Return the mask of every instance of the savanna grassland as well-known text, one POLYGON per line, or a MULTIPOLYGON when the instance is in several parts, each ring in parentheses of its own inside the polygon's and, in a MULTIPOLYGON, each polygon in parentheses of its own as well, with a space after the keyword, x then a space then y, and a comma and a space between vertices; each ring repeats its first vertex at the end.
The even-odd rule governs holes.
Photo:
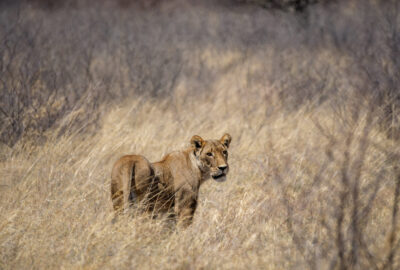
POLYGON ((400 3, 396 1, 317 1, 301 9, 261 4, 268 1, 35 1, 0 1, 0 269, 400 269, 400 167, 399 129, 400 59, 400 3), (226 131, 233 135, 229 155, 230 171, 226 182, 207 181, 202 185, 193 225, 184 231, 171 229, 164 220, 133 213, 114 222, 110 193, 110 175, 113 162, 122 155, 132 153, 145 155, 150 161, 157 161, 168 152, 186 147, 194 134, 210 139, 220 138, 226 131))

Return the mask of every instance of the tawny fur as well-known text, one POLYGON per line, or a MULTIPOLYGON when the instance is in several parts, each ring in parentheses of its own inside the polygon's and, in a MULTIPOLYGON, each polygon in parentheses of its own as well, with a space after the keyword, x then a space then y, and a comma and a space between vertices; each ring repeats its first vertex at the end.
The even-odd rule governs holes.
POLYGON ((200 136, 194 135, 191 140, 191 146, 184 150, 173 152, 166 155, 160 162, 150 163, 145 157, 138 155, 127 155, 120 158, 113 166, 111 177, 111 196, 114 209, 119 213, 129 208, 129 205, 135 202, 141 202, 147 211, 154 213, 165 212, 173 212, 179 225, 185 227, 191 224, 197 205, 198 194, 200 186, 203 182, 211 177, 220 182, 225 181, 229 169, 227 161, 228 157, 227 150, 231 141, 231 136, 226 134, 219 140, 203 140, 200 136))

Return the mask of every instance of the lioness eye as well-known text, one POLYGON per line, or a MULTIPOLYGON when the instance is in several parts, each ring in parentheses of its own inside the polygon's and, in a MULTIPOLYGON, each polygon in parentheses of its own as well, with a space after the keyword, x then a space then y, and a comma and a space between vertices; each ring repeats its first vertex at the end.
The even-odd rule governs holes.
POLYGON ((224 155, 227 155, 227 151, 225 149, 223 152, 224 155))
POLYGON ((208 151, 207 156, 212 156, 213 155, 210 151, 209 153, 208 151))

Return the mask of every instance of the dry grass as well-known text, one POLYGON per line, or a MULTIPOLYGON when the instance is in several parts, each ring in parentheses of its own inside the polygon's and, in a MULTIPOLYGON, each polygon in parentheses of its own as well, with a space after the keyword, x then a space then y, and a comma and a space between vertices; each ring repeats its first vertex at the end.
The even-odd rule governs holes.
MULTIPOLYGON (((64 29, 64 20, 76 26, 78 39, 93 28, 93 37, 84 40, 97 42, 103 28, 127 38, 101 39, 100 45, 87 62, 87 78, 81 69, 76 69, 75 60, 86 54, 87 44, 71 43, 55 38, 54 53, 45 62, 62 78, 54 83, 59 91, 50 88, 40 93, 57 93, 51 98, 44 94, 26 110, 21 109, 21 119, 30 118, 32 129, 43 126, 40 136, 16 136, 8 146, 0 143, 0 269, 287 269, 399 269, 400 227, 399 208, 400 200, 399 143, 388 138, 381 125, 381 101, 375 103, 374 89, 383 90, 397 81, 391 75, 398 61, 384 55, 373 65, 362 57, 360 64, 345 43, 336 44, 328 38, 323 42, 301 40, 306 31, 296 34, 298 22, 286 14, 270 15, 253 7, 241 10, 197 6, 197 10, 182 6, 193 13, 185 13, 166 4, 157 11, 133 11, 138 17, 131 18, 128 12, 103 12, 109 26, 103 26, 90 9, 79 11, 82 24, 69 19, 74 10, 56 10, 51 20, 44 20, 43 42, 53 35, 51 29, 64 29), (230 171, 227 182, 219 183, 209 180, 201 188, 193 226, 181 231, 170 229, 162 219, 151 220, 143 215, 124 216, 114 223, 110 195, 110 176, 112 163, 121 155, 131 153, 141 154, 156 162, 166 153, 186 146, 194 133, 206 138, 219 138, 226 131, 233 137, 230 149, 230 171), (371 86, 365 75, 379 67, 382 59, 389 67, 373 79, 383 83, 371 86), (64 49, 70 52, 70 60, 61 58, 64 49), (275 28, 264 29, 276 19, 275 28), (268 43, 266 37, 276 37, 276 41, 268 43), (169 48, 175 44, 181 46, 179 51, 169 48), (243 35, 253 42, 242 41, 243 35), (284 47, 287 39, 294 42, 284 47), (152 18, 153 28, 146 16, 152 18), (53 106, 58 113, 51 114, 53 106)), ((11 75, 1 87, 9 92, 0 96, 1 103, 33 93, 28 86, 14 95, 25 73, 23 68, 13 81, 11 75)), ((316 23, 315 29, 310 25, 310 37, 319 31, 318 22, 329 31, 329 11, 317 6, 308 20, 316 23)), ((4 142, 11 133, 11 113, 21 105, 12 103, 1 131, 4 142)), ((24 11, 34 21, 43 16, 42 11, 28 9, 24 11)), ((353 20, 354 6, 338 10, 353 20)), ((23 58, 17 57, 7 75, 17 70, 23 58)), ((44 51, 40 46, 28 55, 41 59, 35 50, 44 51)), ((29 29, 32 23, 23 19, 22 29, 29 29)), ((1 13, 0 19, 8 25, 7 13, 1 13)), ((27 74, 33 73, 34 67, 27 67, 27 74)), ((47 79, 35 77, 35 83, 47 79)), ((25 54, 23 45, 18 53, 25 54)), ((331 27, 342 27, 339 22, 331 27)), ((9 60, 7 52, 2 59, 9 60)))
MULTIPOLYGON (((356 159, 359 151, 358 146, 364 134, 365 116, 345 129, 339 117, 327 106, 311 109, 304 107, 293 113, 282 113, 279 109, 271 110, 273 106, 280 107, 273 95, 263 96, 257 88, 244 90, 238 82, 246 80, 239 67, 234 72, 216 82, 214 90, 203 96, 190 97, 182 84, 172 95, 173 99, 161 100, 137 97, 117 106, 99 108, 107 112, 99 129, 92 137, 85 137, 78 133, 59 138, 55 137, 38 147, 30 146, 25 142, 18 144, 12 149, 3 148, 0 166, 1 183, 0 266, 5 269, 48 268, 145 268, 187 269, 200 268, 259 268, 266 269, 309 268, 310 257, 318 269, 329 268, 330 260, 335 257, 335 207, 338 202, 340 187, 340 172, 343 165, 343 152, 350 151, 350 157, 356 159), (200 201, 193 226, 181 232, 167 229, 162 220, 148 220, 146 216, 125 217, 113 225, 109 187, 111 166, 118 156, 127 153, 140 153, 155 161, 169 151, 186 146, 192 134, 199 134, 207 138, 219 137, 228 130, 233 138, 230 160, 231 169, 227 183, 208 181, 201 187, 200 201), (355 142, 349 149, 345 142, 351 126, 355 142), (319 122, 330 135, 323 136, 319 122), (301 248, 296 241, 301 241, 301 248)), ((377 257, 383 256, 387 245, 384 238, 390 226, 390 201, 393 195, 393 175, 383 150, 369 147, 363 158, 364 162, 360 179, 362 188, 369 185, 380 172, 380 182, 373 208, 366 224, 368 246, 377 257)), ((367 136, 369 141, 392 152, 393 145, 372 126, 367 136)), ((360 195, 362 203, 370 193, 368 189, 360 195)))

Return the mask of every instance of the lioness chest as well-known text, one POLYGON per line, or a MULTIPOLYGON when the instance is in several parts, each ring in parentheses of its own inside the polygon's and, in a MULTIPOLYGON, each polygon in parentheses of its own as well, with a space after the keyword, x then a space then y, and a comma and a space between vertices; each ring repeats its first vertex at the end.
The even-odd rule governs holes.
MULTIPOLYGON (((193 162, 188 154, 184 152, 174 152, 164 157, 163 161, 152 163, 153 168, 155 177, 155 181, 157 184, 159 192, 159 200, 168 201, 173 201, 175 196, 176 192, 183 188, 191 190, 194 192, 197 192, 199 188, 201 180, 201 174, 199 170, 194 166, 193 162)), ((168 204, 173 206, 173 202, 168 204)))

